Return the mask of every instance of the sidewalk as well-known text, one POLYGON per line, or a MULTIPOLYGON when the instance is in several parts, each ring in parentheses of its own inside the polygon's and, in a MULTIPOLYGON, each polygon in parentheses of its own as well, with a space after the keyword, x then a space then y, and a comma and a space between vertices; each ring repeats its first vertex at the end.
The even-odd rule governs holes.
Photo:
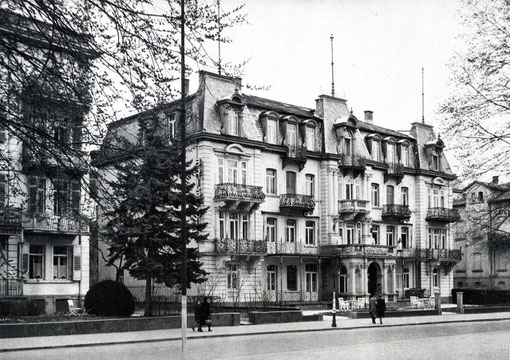
MULTIPOLYGON (((497 321, 510 320, 510 313, 506 312, 483 314, 458 314, 450 312, 444 312, 439 316, 422 316, 395 318, 384 318, 383 324, 372 324, 370 319, 351 319, 339 316, 336 317, 337 324, 336 328, 331 327, 332 321, 332 316, 325 316, 323 321, 274 324, 232 326, 228 327, 213 327, 212 332, 205 331, 201 333, 188 329, 187 335, 189 340, 192 341, 197 338, 258 335, 259 334, 319 331, 343 331, 355 329, 421 325, 460 322, 497 321)), ((57 348, 68 347, 94 346, 130 343, 169 341, 181 341, 181 329, 167 329, 165 330, 139 331, 116 333, 54 336, 23 338, 9 338, 0 340, 0 352, 57 348)))

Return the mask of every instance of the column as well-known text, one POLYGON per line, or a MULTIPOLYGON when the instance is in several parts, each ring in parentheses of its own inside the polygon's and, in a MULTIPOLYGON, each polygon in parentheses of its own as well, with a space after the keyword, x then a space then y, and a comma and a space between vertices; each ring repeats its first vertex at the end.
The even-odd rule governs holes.
POLYGON ((332 180, 333 178, 332 190, 331 195, 332 193, 333 213, 332 211, 331 215, 336 216, 338 213, 338 202, 339 198, 338 189, 338 178, 339 180, 338 170, 332 170, 332 180))
MULTIPOLYGON (((332 215, 334 215, 334 206, 333 199, 330 198, 332 197, 327 196, 325 200, 326 202, 327 200, 328 208, 328 212, 327 216, 328 220, 328 235, 331 235, 333 230, 333 220, 332 215)), ((329 168, 325 171, 327 171, 328 193, 331 193, 333 186, 333 177, 332 170, 333 169, 329 168)))
MULTIPOLYGON (((383 280, 382 278, 383 285, 382 283, 383 294, 385 294, 386 295, 388 293, 387 284, 387 274, 388 264, 384 263, 383 264, 382 270, 383 280)), ((387 296, 385 296, 386 300, 387 300, 387 296)))
POLYGON ((356 287, 356 270, 357 266, 356 265, 351 263, 349 267, 351 274, 351 281, 352 287, 350 292, 353 294, 355 293, 356 287))

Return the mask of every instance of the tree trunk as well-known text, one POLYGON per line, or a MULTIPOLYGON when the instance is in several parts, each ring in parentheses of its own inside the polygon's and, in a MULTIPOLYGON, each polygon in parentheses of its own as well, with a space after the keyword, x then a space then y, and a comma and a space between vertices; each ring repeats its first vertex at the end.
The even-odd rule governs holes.
POLYGON ((146 280, 145 299, 145 311, 144 316, 152 316, 152 279, 151 275, 148 275, 146 280))

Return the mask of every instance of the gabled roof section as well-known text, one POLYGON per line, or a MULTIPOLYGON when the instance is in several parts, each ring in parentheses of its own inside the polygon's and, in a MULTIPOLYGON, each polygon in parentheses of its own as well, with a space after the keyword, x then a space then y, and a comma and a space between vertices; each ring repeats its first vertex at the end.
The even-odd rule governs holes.
POLYGON ((243 97, 247 105, 251 105, 257 107, 267 110, 273 110, 281 114, 296 115, 302 117, 310 118, 312 117, 318 119, 314 114, 315 110, 310 108, 294 105, 289 104, 252 95, 243 94, 243 97))
POLYGON ((470 183, 462 189, 463 192, 467 191, 470 188, 475 185, 479 185, 484 186, 491 189, 501 191, 505 191, 510 190, 510 183, 497 184, 490 182, 484 182, 476 180, 470 183))

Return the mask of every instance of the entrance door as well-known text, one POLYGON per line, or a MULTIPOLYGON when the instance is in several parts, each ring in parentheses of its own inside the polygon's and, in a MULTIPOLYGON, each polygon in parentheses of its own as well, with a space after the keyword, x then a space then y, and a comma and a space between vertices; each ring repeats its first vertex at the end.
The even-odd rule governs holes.
POLYGON ((370 295, 377 294, 378 291, 382 293, 381 285, 382 287, 381 280, 381 271, 379 265, 376 263, 371 263, 369 267, 367 272, 368 278, 368 290, 370 295))

